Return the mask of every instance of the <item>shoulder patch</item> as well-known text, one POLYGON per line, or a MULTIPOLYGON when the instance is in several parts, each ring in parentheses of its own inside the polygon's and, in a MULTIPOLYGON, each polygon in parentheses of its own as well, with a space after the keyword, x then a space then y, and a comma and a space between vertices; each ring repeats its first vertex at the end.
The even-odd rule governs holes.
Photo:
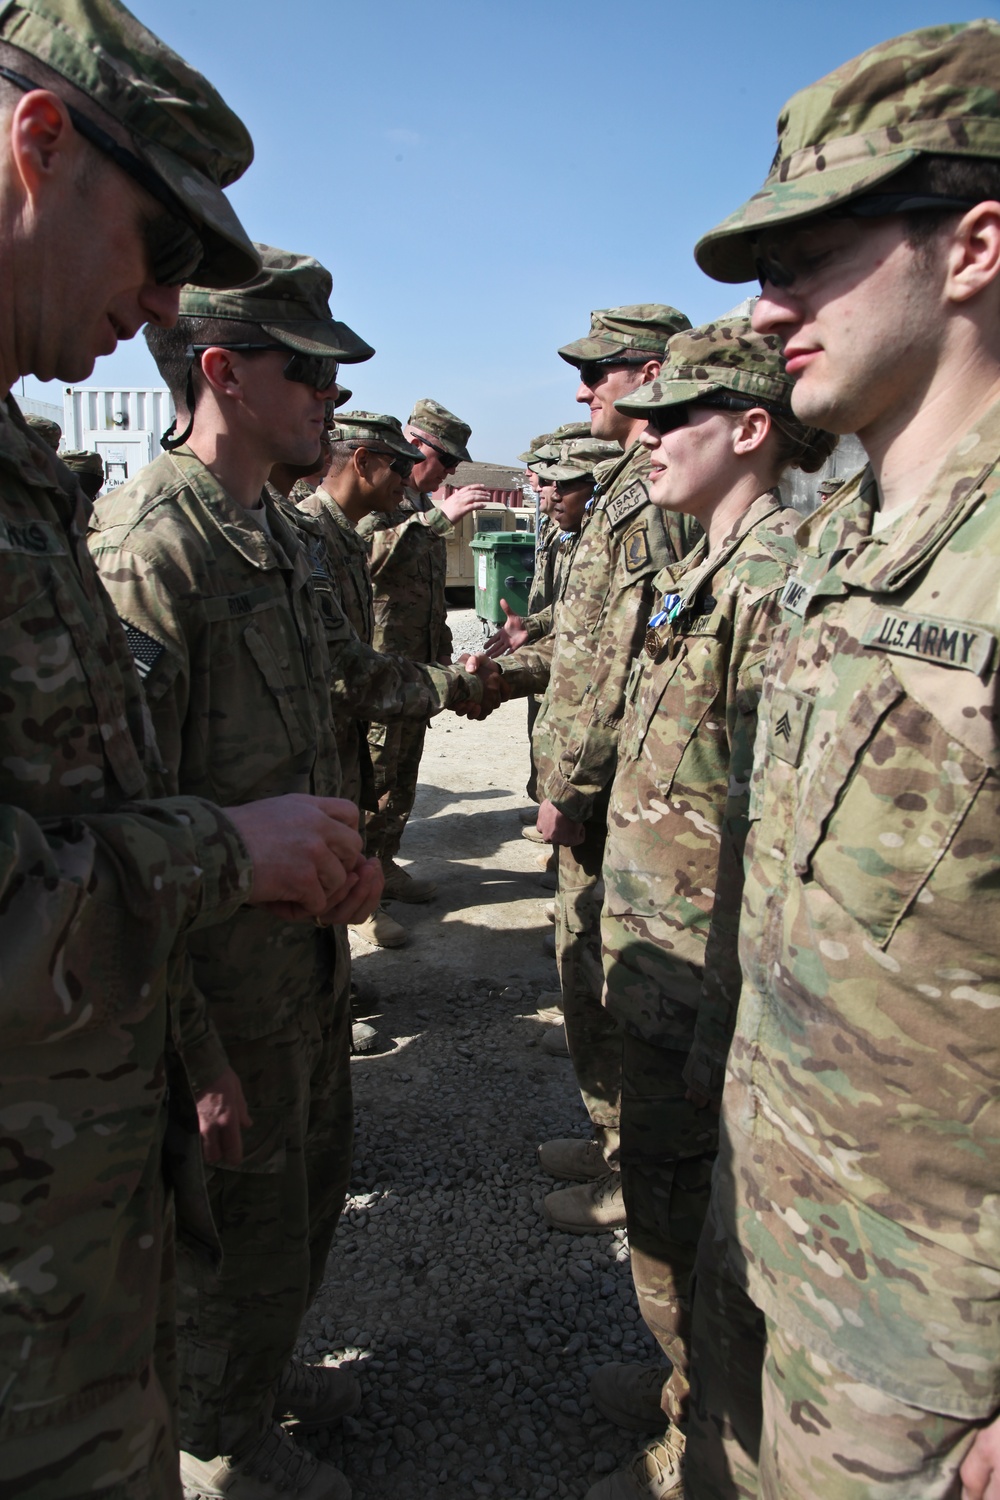
POLYGON ((147 633, 123 620, 119 620, 125 632, 126 641, 139 677, 144 680, 156 665, 165 650, 165 646, 147 633))
POLYGON ((644 521, 630 528, 623 538, 622 549, 626 570, 631 573, 637 572, 648 565, 651 559, 647 526, 644 521))
POLYGON ((604 508, 611 526, 615 527, 648 503, 648 494, 644 485, 636 480, 620 494, 606 503, 604 508))
POLYGON ((918 660, 966 670, 981 675, 989 666, 994 654, 996 637, 992 631, 965 622, 909 613, 882 608, 861 634, 861 643, 867 647, 905 656, 918 660))

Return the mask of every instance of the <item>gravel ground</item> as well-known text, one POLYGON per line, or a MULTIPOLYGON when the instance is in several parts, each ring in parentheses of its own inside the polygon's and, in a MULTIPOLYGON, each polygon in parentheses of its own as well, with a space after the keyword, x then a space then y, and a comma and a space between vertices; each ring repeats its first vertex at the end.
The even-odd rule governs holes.
POLYGON ((555 966, 541 951, 546 893, 538 887, 537 848, 522 838, 517 810, 525 805, 524 705, 511 703, 485 723, 436 720, 424 757, 420 794, 401 853, 441 884, 437 900, 423 907, 390 908, 413 932, 410 946, 386 953, 358 944, 357 978, 378 990, 379 1051, 353 1060, 358 1130, 353 1183, 321 1293, 304 1326, 302 1352, 310 1359, 351 1362, 363 1385, 364 1405, 341 1429, 306 1440, 349 1475, 357 1500, 578 1497, 635 1451, 637 1440, 599 1417, 587 1392, 590 1371, 611 1360, 653 1360, 655 1350, 635 1307, 624 1231, 592 1236, 554 1234, 541 1218, 541 1200, 556 1184, 537 1170, 535 1145, 555 1136, 589 1134, 569 1063, 538 1050, 544 1027, 533 1015, 539 993, 555 987, 555 966))

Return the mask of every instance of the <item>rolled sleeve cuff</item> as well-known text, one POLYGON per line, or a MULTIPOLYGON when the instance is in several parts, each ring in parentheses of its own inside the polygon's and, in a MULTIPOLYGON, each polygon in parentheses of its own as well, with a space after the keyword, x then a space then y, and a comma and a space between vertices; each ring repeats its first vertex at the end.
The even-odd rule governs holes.
POLYGON ((253 864, 249 853, 235 826, 217 806, 199 798, 179 797, 169 799, 169 805, 179 820, 189 826, 194 862, 198 878, 193 887, 193 906, 189 926, 194 929, 214 925, 225 920, 246 903, 253 885, 253 864))

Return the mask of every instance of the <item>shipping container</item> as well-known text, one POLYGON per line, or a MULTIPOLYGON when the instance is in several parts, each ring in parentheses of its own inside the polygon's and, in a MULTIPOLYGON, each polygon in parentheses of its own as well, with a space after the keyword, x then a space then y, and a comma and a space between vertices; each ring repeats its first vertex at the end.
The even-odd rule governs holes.
POLYGON ((160 438, 173 420, 175 410, 172 398, 166 388, 93 388, 68 386, 64 392, 63 423, 63 448, 96 451, 103 457, 107 475, 105 491, 119 486, 136 474, 161 453, 160 438))

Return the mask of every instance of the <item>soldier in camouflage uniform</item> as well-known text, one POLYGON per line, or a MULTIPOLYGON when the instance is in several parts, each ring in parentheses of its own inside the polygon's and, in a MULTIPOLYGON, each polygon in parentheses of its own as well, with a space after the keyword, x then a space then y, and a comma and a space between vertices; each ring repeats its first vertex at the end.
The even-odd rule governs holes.
MULTIPOLYGON (((739 947, 744 979, 723 1098, 722 1146, 697 1270, 687 1484, 694 1497, 820 1495, 826 1500, 986 1500, 1000 1486, 1000 1261, 995 1208, 1000 1187, 1000 1092, 995 1011, 1000 1003, 1000 924, 997 907, 1000 473, 1000 26, 990 20, 918 31, 875 47, 792 98, 780 117, 778 150, 764 187, 697 246, 701 268, 724 282, 761 276, 754 326, 781 339, 800 418, 861 437, 870 462, 800 527, 801 563, 787 583, 761 704, 739 947)), ((723 1069, 734 994, 723 987, 692 1059, 690 1078, 701 1093, 714 1093, 723 1069)))
MULTIPOLYGON (((368 359, 373 350, 329 313, 330 274, 312 259, 259 245, 263 270, 236 292, 186 286, 176 328, 146 334, 185 427, 168 452, 95 507, 90 544, 141 671, 170 788, 245 803, 272 791, 339 794, 340 774, 329 699, 325 637, 312 591, 310 562, 292 526, 260 491, 274 461, 303 462, 319 451, 326 399, 335 389, 338 361, 368 359)), ((190 980, 183 998, 183 1055, 198 1095, 209 1164, 209 1194, 223 1250, 222 1269, 210 1275, 186 1253, 179 1258, 180 1417, 183 1479, 194 1492, 342 1497, 350 1492, 338 1471, 315 1460, 274 1420, 291 1411, 305 1426, 323 1424, 355 1408, 359 1392, 347 1372, 299 1365, 290 1358, 302 1316, 319 1285, 349 1178, 353 1121, 350 1086, 350 1014, 334 990, 336 943, 328 928, 284 922, 273 914, 241 911, 205 939, 189 938, 190 980), (242 1151, 219 1160, 213 1137, 234 1114, 243 1128, 242 1151)))
MULTIPOLYGON (((648 499, 648 459, 638 439, 646 423, 617 411, 614 402, 656 376, 670 335, 691 325, 679 311, 665 305, 643 304, 593 312, 590 334, 558 351, 581 374, 577 400, 591 408, 591 432, 598 439, 621 442, 623 454, 596 467, 596 495, 576 550, 552 640, 550 681, 533 736, 542 798, 537 825, 546 840, 558 846, 557 949, 568 1047, 595 1133, 592 1141, 560 1140, 544 1144, 540 1157, 547 1171, 582 1184, 547 1195, 544 1213, 553 1227, 583 1233, 619 1226, 626 1222, 617 1169, 621 1068, 621 1028, 604 1008, 597 887, 603 859, 608 798, 615 767, 618 730, 631 661, 642 640, 652 601, 652 578, 663 567, 683 556, 697 531, 687 519, 659 511, 648 499)), ((533 670, 518 664, 518 651, 502 668, 513 691, 531 690, 533 670)))
MULTIPOLYGON (((225 812, 199 796, 166 797, 132 656, 85 545, 87 503, 70 473, 27 427, 5 385, 0 415, 0 559, 3 571, 3 927, 4 1021, 0 1099, 4 1144, 0 1446, 2 1489, 19 1500, 179 1500, 172 1297, 173 1224, 209 1257, 219 1252, 202 1184, 196 1118, 167 999, 167 960, 179 936, 224 921, 247 902, 286 901, 320 915, 343 878, 342 855, 361 841, 331 817, 342 805, 287 797, 225 812), (309 842, 329 824, 330 863, 305 857, 309 842)), ((48 7, 28 1, 0 17, 5 194, 0 226, 18 275, 3 281, 0 347, 6 371, 79 382, 107 347, 110 308, 118 331, 176 315, 180 281, 194 272, 225 286, 254 274, 258 259, 222 191, 252 159, 250 136, 212 87, 114 0, 48 7), (29 197, 14 159, 33 162, 29 197)))
MULTIPOLYGON (((331 467, 319 489, 300 503, 294 519, 301 528, 308 528, 307 542, 313 561, 313 581, 325 625, 331 664, 331 693, 345 793, 369 812, 377 809, 377 790, 367 738, 370 721, 388 725, 425 721, 446 708, 473 703, 483 715, 499 704, 498 673, 487 663, 477 679, 459 666, 422 664, 374 649, 373 591, 366 544, 356 528, 366 514, 385 515, 396 511, 412 465, 421 458, 421 451, 406 441, 397 418, 365 412, 345 413, 330 431, 331 467)), ((402 946, 409 933, 381 907, 365 922, 356 925, 355 931, 377 946, 402 946)))
MULTIPOLYGON (((436 401, 418 400, 406 426, 406 439, 420 448, 423 458, 415 465, 405 499, 394 513, 368 516, 358 527, 368 544, 375 597, 375 648, 380 652, 401 654, 413 661, 450 664, 452 640, 446 621, 445 582, 447 567, 446 539, 455 522, 489 502, 489 492, 481 486, 461 486, 438 506, 430 505, 429 495, 470 456, 467 445, 472 429, 436 401)), ((386 899, 424 903, 436 894, 434 882, 417 880, 395 863, 405 825, 413 806, 427 721, 374 725, 369 736, 379 808, 366 819, 367 850, 383 862, 386 899)))
POLYGON ((813 472, 828 458, 834 439, 804 429, 790 414, 791 381, 782 370, 778 340, 754 334, 747 318, 740 318, 674 335, 659 377, 618 403, 621 411, 649 422, 642 441, 651 458, 650 495, 656 505, 695 516, 707 533, 685 558, 656 575, 656 609, 629 678, 610 802, 602 927, 607 1007, 623 1029, 620 1165, 633 1278, 642 1315, 671 1365, 668 1381, 662 1367, 610 1365, 598 1371, 590 1385, 599 1410, 628 1427, 663 1432, 666 1414, 673 1424, 619 1472, 593 1486, 587 1500, 662 1500, 677 1493, 686 1414, 691 1274, 717 1148, 717 1116, 688 1100, 684 1073, 704 984, 706 945, 711 933, 715 964, 734 969, 747 798, 764 662, 779 613, 778 596, 795 561, 797 513, 784 509, 775 486, 790 463, 813 472), (720 850, 729 878, 719 882, 720 850))
POLYGON ((62 461, 76 476, 78 484, 90 501, 94 501, 105 483, 106 474, 104 460, 98 452, 87 450, 69 450, 60 455, 62 461))

